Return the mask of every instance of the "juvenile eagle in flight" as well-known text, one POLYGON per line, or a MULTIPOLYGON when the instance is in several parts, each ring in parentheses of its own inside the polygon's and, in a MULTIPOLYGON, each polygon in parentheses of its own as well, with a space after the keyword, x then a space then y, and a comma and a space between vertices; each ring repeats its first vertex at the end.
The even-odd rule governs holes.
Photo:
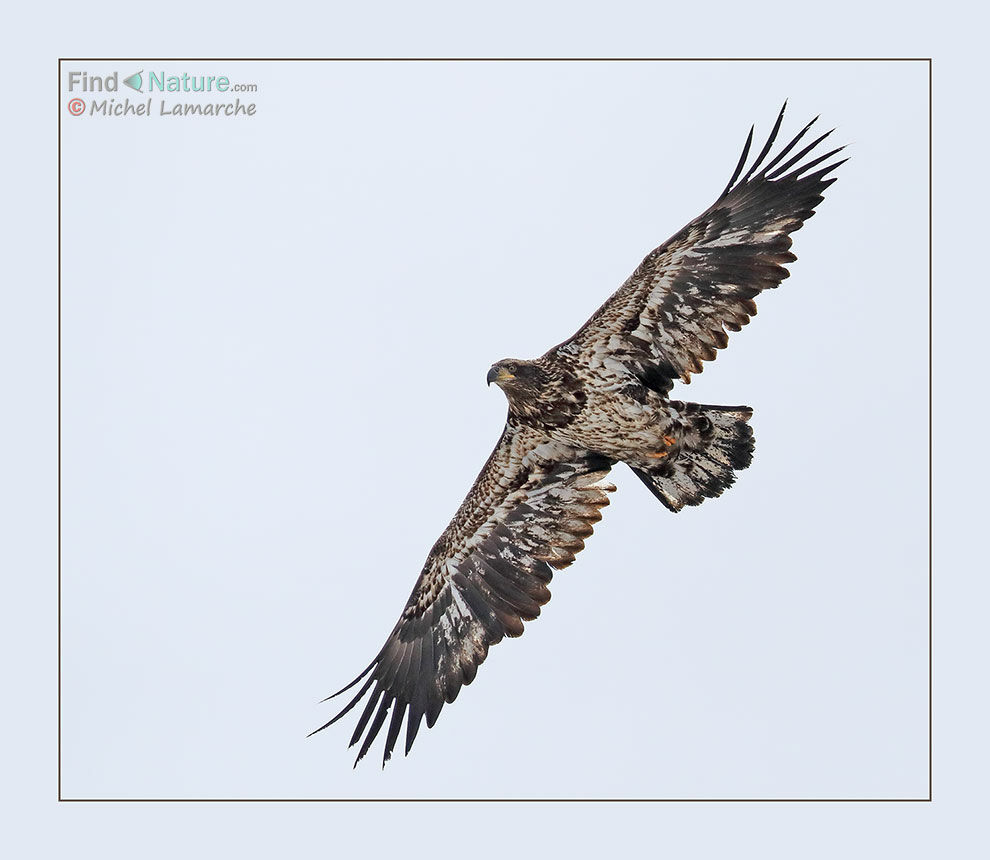
POLYGON ((462 686, 472 682, 490 647, 506 636, 517 637, 550 598, 551 573, 572 564, 616 487, 604 480, 613 464, 624 461, 665 507, 675 512, 721 494, 752 461, 751 408, 705 405, 668 399, 674 380, 688 381, 756 312, 755 297, 789 276, 785 264, 795 261, 790 235, 811 217, 833 179, 827 176, 846 160, 830 161, 842 147, 817 155, 816 148, 831 131, 795 151, 815 119, 767 162, 784 115, 783 107, 764 147, 744 174, 753 138, 752 127, 731 180, 713 205, 646 257, 629 278, 572 337, 534 360, 505 359, 494 364, 486 377, 504 390, 509 406, 504 432, 467 496, 431 551, 398 621, 379 653, 361 674, 334 697, 363 682, 353 699, 316 732, 337 722, 371 691, 349 744, 361 743, 355 766, 365 755, 391 713, 382 762, 389 761, 406 716, 405 753, 409 752, 423 720, 432 728, 444 704, 453 702, 462 686))

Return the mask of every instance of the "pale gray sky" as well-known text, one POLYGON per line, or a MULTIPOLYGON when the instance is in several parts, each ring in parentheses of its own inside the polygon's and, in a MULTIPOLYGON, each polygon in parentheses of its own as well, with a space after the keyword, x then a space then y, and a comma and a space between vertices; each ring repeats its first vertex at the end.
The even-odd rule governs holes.
MULTIPOLYGON (((215 74, 258 85, 254 118, 63 118, 63 784, 68 796, 895 797, 927 794, 927 347, 927 68, 921 64, 160 64, 169 73, 215 74), (784 137, 818 113, 852 155, 817 214, 795 238, 793 277, 761 300, 759 315, 679 398, 753 406, 757 457, 728 494, 674 517, 621 466, 614 471, 620 490, 579 562, 555 578, 553 600, 523 638, 494 648, 476 681, 383 779, 374 756, 355 775, 346 745, 354 719, 306 741, 333 710, 313 703, 357 675, 384 642, 431 546, 467 490, 502 428, 505 398, 483 380, 493 359, 536 355, 573 332, 653 247, 713 202, 730 175, 751 122, 766 135, 784 98, 791 99, 784 137)), ((134 64, 87 64, 89 74, 132 73, 134 64)))

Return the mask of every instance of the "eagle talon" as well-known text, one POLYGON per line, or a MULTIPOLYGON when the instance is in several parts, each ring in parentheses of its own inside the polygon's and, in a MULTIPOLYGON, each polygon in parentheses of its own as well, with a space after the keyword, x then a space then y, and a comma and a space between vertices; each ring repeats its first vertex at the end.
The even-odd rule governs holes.
MULTIPOLYGON (((663 450, 665 451, 653 452, 648 452, 647 456, 654 459, 661 459, 669 455, 669 450, 663 450)), ((669 448, 673 446, 676 442, 676 438, 665 435, 662 438, 665 445, 669 448)))

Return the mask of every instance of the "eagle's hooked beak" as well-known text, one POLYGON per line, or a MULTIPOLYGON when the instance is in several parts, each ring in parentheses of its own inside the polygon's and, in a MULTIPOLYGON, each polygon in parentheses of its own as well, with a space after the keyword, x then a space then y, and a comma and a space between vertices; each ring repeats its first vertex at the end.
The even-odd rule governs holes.
POLYGON ((505 381, 516 378, 510 373, 500 366, 496 365, 491 368, 487 375, 487 384, 490 386, 492 382, 499 384, 505 381))

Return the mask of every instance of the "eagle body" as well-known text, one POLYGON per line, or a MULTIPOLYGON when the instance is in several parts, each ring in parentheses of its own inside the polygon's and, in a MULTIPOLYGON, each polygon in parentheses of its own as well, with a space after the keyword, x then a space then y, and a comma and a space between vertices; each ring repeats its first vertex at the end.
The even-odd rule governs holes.
POLYGON ((533 363, 509 358, 493 366, 488 378, 505 388, 509 403, 509 421, 515 426, 524 426, 541 435, 544 444, 556 443, 577 451, 593 452, 612 463, 624 461, 669 509, 678 511, 685 505, 699 504, 704 498, 718 495, 734 481, 734 471, 750 464, 753 446, 753 435, 746 423, 752 414, 748 407, 707 406, 668 400, 664 394, 649 386, 626 367, 615 362, 600 364, 590 372, 582 373, 581 357, 568 348, 555 348, 533 363))
POLYGON ((487 377, 504 391, 510 408, 501 437, 453 519, 432 548, 399 619, 376 658, 338 694, 361 684, 344 708, 316 731, 332 725, 368 696, 351 738, 361 760, 388 720, 383 762, 389 759, 405 723, 405 753, 409 752, 424 719, 431 728, 441 712, 475 676, 491 647, 506 637, 518 637, 550 598, 552 573, 571 564, 598 522, 615 486, 606 480, 612 465, 624 461, 665 507, 674 512, 720 495, 751 462, 754 448, 750 407, 703 405, 669 398, 675 381, 688 382, 756 312, 755 297, 788 277, 786 265, 794 260, 790 235, 812 216, 841 161, 830 160, 842 147, 820 154, 814 152, 830 131, 797 149, 815 120, 770 158, 784 115, 783 108, 762 150, 743 175, 752 142, 752 128, 729 184, 711 207, 646 256, 630 277, 571 338, 534 360, 505 359, 492 366, 487 377))

